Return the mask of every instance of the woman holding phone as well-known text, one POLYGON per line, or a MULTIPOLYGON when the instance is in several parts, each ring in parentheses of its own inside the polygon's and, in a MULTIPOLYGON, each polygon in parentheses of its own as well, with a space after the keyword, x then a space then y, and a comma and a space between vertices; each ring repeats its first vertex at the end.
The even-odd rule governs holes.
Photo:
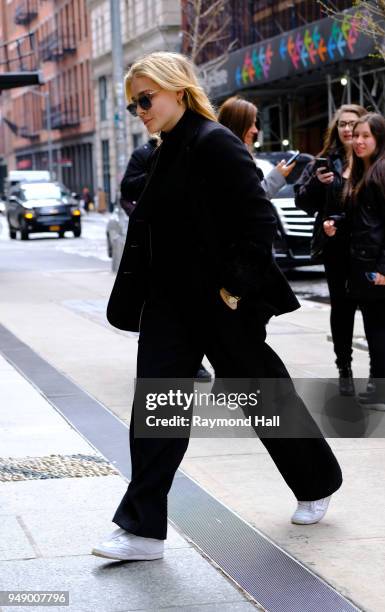
POLYGON ((350 175, 352 159, 352 143, 353 127, 356 121, 367 112, 363 107, 353 104, 341 106, 336 112, 326 132, 324 146, 319 156, 308 164, 299 180, 294 187, 296 206, 311 215, 316 215, 311 251, 314 261, 324 263, 331 303, 330 323, 337 368, 339 373, 339 386, 341 395, 355 395, 352 369, 352 343, 355 313, 357 308, 357 302, 347 298, 345 289, 348 272, 349 257, 348 234, 344 217, 345 213, 342 203, 343 188, 350 175), (338 235, 328 239, 323 227, 323 220, 333 218, 339 229, 338 235))
MULTIPOLYGON (((156 151, 146 185, 131 216, 125 247, 107 310, 108 321, 117 328, 139 332, 136 385, 130 428, 132 479, 112 519, 119 527, 107 539, 93 549, 93 554, 119 560, 157 559, 162 558, 167 531, 167 496, 176 472, 188 446, 188 431, 181 437, 162 437, 160 429, 152 437, 136 435, 135 425, 146 416, 145 392, 152 380, 175 385, 182 379, 190 385, 205 353, 214 367, 237 379, 273 378, 272 390, 278 407, 287 405, 282 390, 294 388, 283 362, 266 343, 266 322, 271 316, 295 310, 299 304, 271 255, 275 224, 272 208, 258 180, 255 166, 243 144, 232 132, 218 123, 210 102, 199 83, 192 63, 183 55, 167 52, 156 52, 134 62, 125 79, 125 88, 130 112, 139 118, 151 133, 160 133, 162 142, 156 151)), ((260 438, 297 500, 297 507, 291 519, 295 523, 316 523, 324 517, 332 494, 342 485, 342 475, 337 460, 296 393, 291 392, 292 410, 286 412, 289 424, 299 416, 306 436, 298 438, 260 438)))
POLYGON ((254 156, 254 144, 258 136, 259 130, 259 126, 258 109, 253 103, 238 96, 234 96, 227 99, 220 107, 218 113, 218 121, 223 125, 231 130, 245 145, 257 165, 258 175, 268 198, 272 199, 286 183, 286 179, 295 167, 295 160, 289 164, 283 160, 265 176, 260 168, 259 168, 254 156))
MULTIPOLYGON (((385 237, 385 120, 380 114, 370 113, 356 121, 353 131, 353 151, 351 172, 344 189, 344 204, 347 214, 347 225, 350 235, 349 270, 347 288, 347 294, 354 302, 358 302, 362 313, 371 362, 371 374, 375 384, 369 393, 360 395, 361 404, 370 404, 377 409, 385 410, 385 237)), ((324 221, 324 230, 331 239, 337 239, 340 229, 332 219, 324 221)))

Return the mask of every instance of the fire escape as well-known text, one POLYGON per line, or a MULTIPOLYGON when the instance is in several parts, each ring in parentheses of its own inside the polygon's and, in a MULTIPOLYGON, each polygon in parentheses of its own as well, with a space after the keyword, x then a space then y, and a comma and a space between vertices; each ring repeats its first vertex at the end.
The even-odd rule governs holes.
POLYGON ((30 85, 38 85, 42 84, 42 75, 38 69, 39 63, 36 35, 33 31, 22 36, 17 39, 0 44, 0 91, 6 89, 30 85))

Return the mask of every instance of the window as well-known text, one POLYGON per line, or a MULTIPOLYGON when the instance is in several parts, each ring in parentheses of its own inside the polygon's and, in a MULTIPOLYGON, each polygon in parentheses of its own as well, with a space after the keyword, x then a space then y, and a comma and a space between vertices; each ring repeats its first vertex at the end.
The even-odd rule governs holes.
POLYGON ((99 78, 99 94, 100 116, 100 120, 103 121, 107 120, 107 80, 105 76, 103 76, 99 78))
POLYGON ((110 202, 111 197, 110 192, 110 161, 109 144, 109 140, 101 140, 102 150, 102 163, 103 185, 103 189, 106 195, 108 202, 108 207, 110 202))

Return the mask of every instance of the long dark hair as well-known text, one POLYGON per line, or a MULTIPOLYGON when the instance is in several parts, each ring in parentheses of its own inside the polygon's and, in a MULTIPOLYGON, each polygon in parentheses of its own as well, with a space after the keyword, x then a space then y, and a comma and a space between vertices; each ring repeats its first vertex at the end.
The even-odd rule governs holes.
POLYGON ((254 123, 255 113, 257 112, 257 108, 253 103, 238 96, 234 96, 227 99, 221 106, 218 113, 218 121, 223 125, 227 127, 237 136, 243 141, 246 133, 254 123))
POLYGON ((355 205, 359 194, 363 188, 367 186, 370 182, 374 184, 385 197, 385 119, 381 114, 375 113, 368 113, 359 119, 354 126, 353 137, 357 126, 367 123, 371 133, 375 139, 376 143, 376 148, 370 160, 370 166, 366 173, 363 160, 357 156, 353 149, 353 157, 351 173, 344 190, 344 196, 345 202, 348 198, 355 205))
POLYGON ((342 114, 347 112, 355 114, 359 118, 367 114, 367 110, 362 106, 354 104, 346 104, 338 108, 331 121, 325 134, 324 141, 324 145, 322 150, 319 154, 320 158, 330 154, 338 154, 345 160, 345 149, 343 144, 340 139, 338 131, 338 123, 342 114))

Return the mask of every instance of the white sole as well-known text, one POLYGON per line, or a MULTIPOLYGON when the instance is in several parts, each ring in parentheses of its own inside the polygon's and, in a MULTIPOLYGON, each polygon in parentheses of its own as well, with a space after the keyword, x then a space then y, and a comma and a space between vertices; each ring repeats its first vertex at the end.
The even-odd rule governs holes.
POLYGON ((310 525, 319 523, 324 517, 321 517, 323 518, 314 521, 308 522, 304 522, 292 520, 291 519, 291 523, 297 525, 310 525))
POLYGON ((143 555, 128 555, 124 557, 121 554, 120 556, 111 552, 109 552, 94 548, 91 552, 93 555, 106 558, 123 561, 155 560, 163 558, 164 554, 163 552, 150 555, 151 554, 143 555))
POLYGON ((374 403, 372 404, 367 404, 366 407, 372 410, 378 411, 385 412, 385 404, 377 403, 379 404, 374 403))

